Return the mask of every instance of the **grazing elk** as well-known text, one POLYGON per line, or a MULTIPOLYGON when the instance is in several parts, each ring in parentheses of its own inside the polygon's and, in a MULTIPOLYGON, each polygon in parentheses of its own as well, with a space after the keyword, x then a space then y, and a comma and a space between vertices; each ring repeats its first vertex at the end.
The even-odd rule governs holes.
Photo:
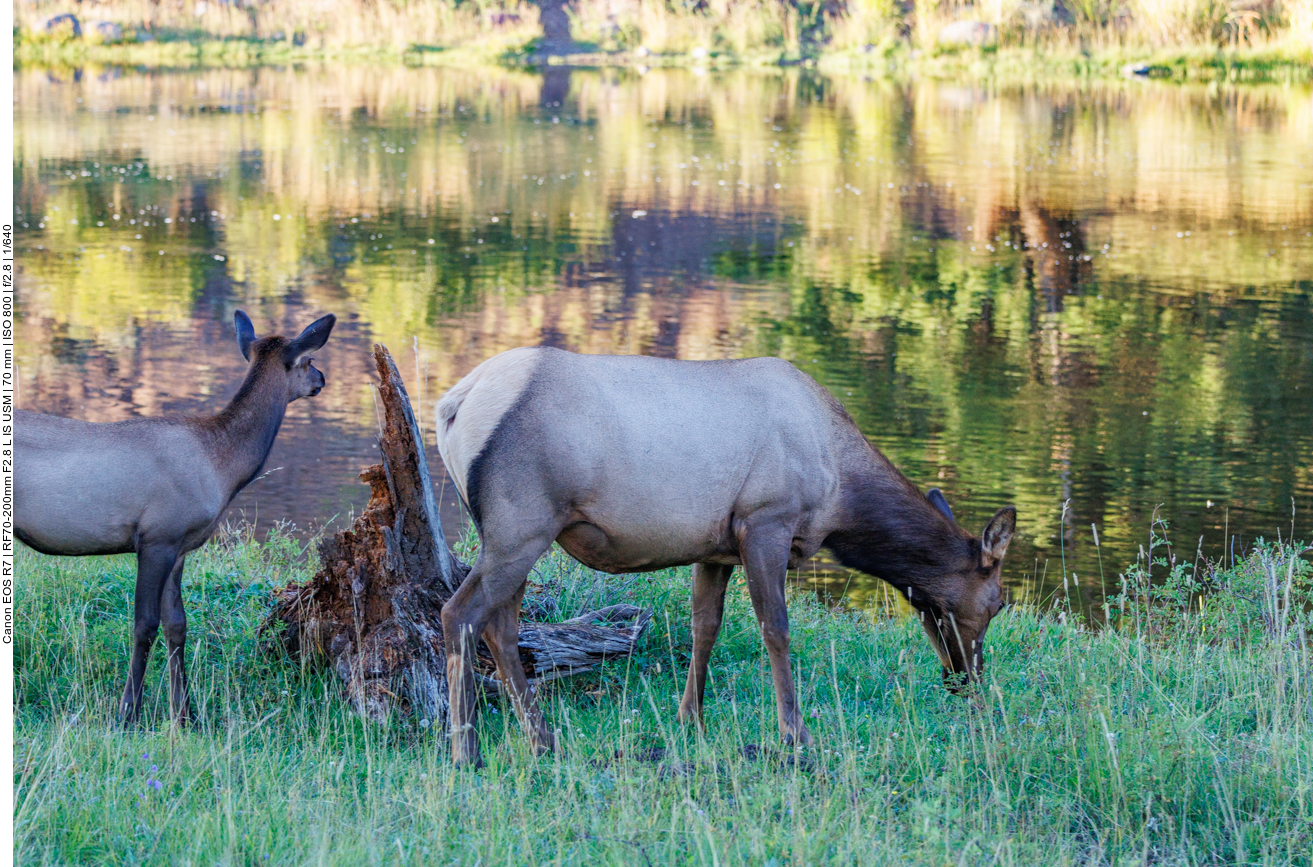
POLYGON ((238 342, 250 368, 237 394, 221 412, 209 418, 137 419, 114 423, 93 423, 21 411, 16 413, 15 440, 16 536, 27 545, 44 554, 80 556, 137 553, 132 659, 118 714, 128 723, 138 716, 148 656, 162 620, 167 643, 171 713, 182 724, 191 719, 185 672, 186 623, 180 584, 186 554, 202 545, 211 535, 231 498, 260 473, 290 402, 320 392, 326 380, 307 354, 325 345, 336 319, 330 314, 315 321, 293 340, 277 335, 257 339, 250 319, 240 310, 234 313, 238 342))
POLYGON ((619 574, 693 563, 693 654, 679 717, 700 722, 707 663, 721 623, 724 598, 733 565, 742 564, 771 665, 780 728, 786 742, 812 742, 798 707, 789 663, 785 573, 826 546, 846 566, 885 580, 902 591, 917 609, 951 686, 978 675, 983 668, 983 637, 1001 602, 1000 565, 1015 528, 1015 508, 999 509, 978 538, 958 528, 940 491, 923 494, 865 439, 841 405, 815 381, 779 358, 699 362, 638 357, 577 355, 548 347, 507 351, 483 363, 445 394, 436 409, 439 452, 477 526, 482 546, 471 573, 442 611, 448 661, 453 757, 458 764, 480 762, 473 718, 472 654, 480 634, 490 648, 522 724, 539 751, 555 744, 530 693, 517 653, 518 612, 528 572, 553 541, 591 568, 619 574))

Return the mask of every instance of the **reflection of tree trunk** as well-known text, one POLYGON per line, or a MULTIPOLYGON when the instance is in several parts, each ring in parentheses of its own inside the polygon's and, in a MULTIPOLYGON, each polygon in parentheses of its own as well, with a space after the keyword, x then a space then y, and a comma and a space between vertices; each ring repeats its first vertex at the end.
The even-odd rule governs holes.
POLYGON ((1083 274, 1084 232, 1079 223, 1073 219, 1056 217, 1033 199, 1023 198, 1019 210, 1020 222, 1036 288, 1044 295, 1048 312, 1061 311, 1063 297, 1073 292, 1083 274))
POLYGON ((539 100, 539 104, 544 107, 559 107, 564 103, 570 89, 571 71, 568 66, 553 66, 543 70, 543 82, 539 100))

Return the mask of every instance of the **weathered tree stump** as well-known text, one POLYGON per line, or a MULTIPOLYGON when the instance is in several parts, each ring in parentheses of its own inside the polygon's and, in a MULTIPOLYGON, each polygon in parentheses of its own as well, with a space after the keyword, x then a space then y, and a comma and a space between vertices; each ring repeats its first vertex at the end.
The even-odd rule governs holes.
MULTIPOLYGON (((364 717, 382 724, 398 709, 430 722, 445 735, 449 704, 440 610, 469 572, 469 567, 450 551, 440 524, 420 431, 396 365, 385 347, 375 344, 374 357, 380 379, 378 394, 382 414, 379 446, 383 463, 366 468, 359 477, 372 488, 369 503, 350 528, 320 543, 320 569, 308 583, 290 585, 279 593, 265 626, 291 654, 309 663, 326 661, 342 681, 352 706, 364 717)), ((627 655, 651 618, 651 611, 628 605, 616 605, 559 623, 520 623, 520 659, 531 684, 588 671, 604 660, 627 655)), ((491 655, 481 642, 479 652, 480 681, 492 692, 500 692, 491 655)))

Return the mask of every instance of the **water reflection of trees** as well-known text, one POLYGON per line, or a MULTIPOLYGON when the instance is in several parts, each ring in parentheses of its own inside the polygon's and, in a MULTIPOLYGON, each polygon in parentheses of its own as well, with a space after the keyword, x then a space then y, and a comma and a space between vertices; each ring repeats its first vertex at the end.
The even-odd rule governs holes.
MULTIPOLYGON (((1028 553, 1084 543, 1081 528, 1098 521, 1108 544, 1130 551, 1154 504, 1197 530, 1220 522, 1198 504, 1225 498, 1270 517, 1291 497, 1313 506, 1310 381, 1309 246, 1288 229, 1313 227, 1313 200, 1296 192, 1313 179, 1301 133, 1313 134, 1313 103, 1284 87, 1232 92, 1105 85, 1003 91, 819 79, 793 74, 709 76, 567 72, 546 80, 516 73, 332 69, 106 77, 52 83, 18 74, 15 179, 21 214, 51 218, 20 230, 23 404, 96 419, 215 405, 241 374, 226 330, 233 305, 287 329, 322 309, 344 316, 333 354, 337 383, 365 382, 368 342, 420 348, 420 391, 431 397, 495 351, 529 343, 686 357, 780 354, 822 379, 849 407, 862 427, 918 480, 948 488, 968 523, 1010 499, 1030 518, 1028 553), (1055 503, 1073 500, 1064 529, 1055 503)), ((347 490, 373 416, 367 388, 329 389, 286 434, 285 477, 267 483, 290 498, 330 451, 336 489, 347 490)))

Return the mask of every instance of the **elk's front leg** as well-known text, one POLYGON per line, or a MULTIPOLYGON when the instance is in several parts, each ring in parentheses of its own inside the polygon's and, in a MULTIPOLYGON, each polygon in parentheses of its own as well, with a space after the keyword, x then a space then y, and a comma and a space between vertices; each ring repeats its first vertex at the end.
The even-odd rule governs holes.
POLYGON ((786 743, 810 744, 814 741, 805 726, 798 706, 789 655, 789 630, 785 586, 792 533, 789 528, 776 524, 746 529, 740 534, 739 543, 750 595, 770 661, 780 730, 786 743))
POLYGON ((699 563, 693 566, 692 622, 693 650, 685 691, 679 709, 678 717, 681 722, 694 721, 702 728, 702 710, 708 662, 722 623, 725 592, 734 567, 726 565, 699 563))
POLYGON ((133 647, 128 678, 119 708, 119 717, 126 725, 138 719, 148 658, 160 626, 160 601, 165 582, 179 560, 177 548, 171 546, 145 545, 138 550, 138 567, 134 602, 133 647))

